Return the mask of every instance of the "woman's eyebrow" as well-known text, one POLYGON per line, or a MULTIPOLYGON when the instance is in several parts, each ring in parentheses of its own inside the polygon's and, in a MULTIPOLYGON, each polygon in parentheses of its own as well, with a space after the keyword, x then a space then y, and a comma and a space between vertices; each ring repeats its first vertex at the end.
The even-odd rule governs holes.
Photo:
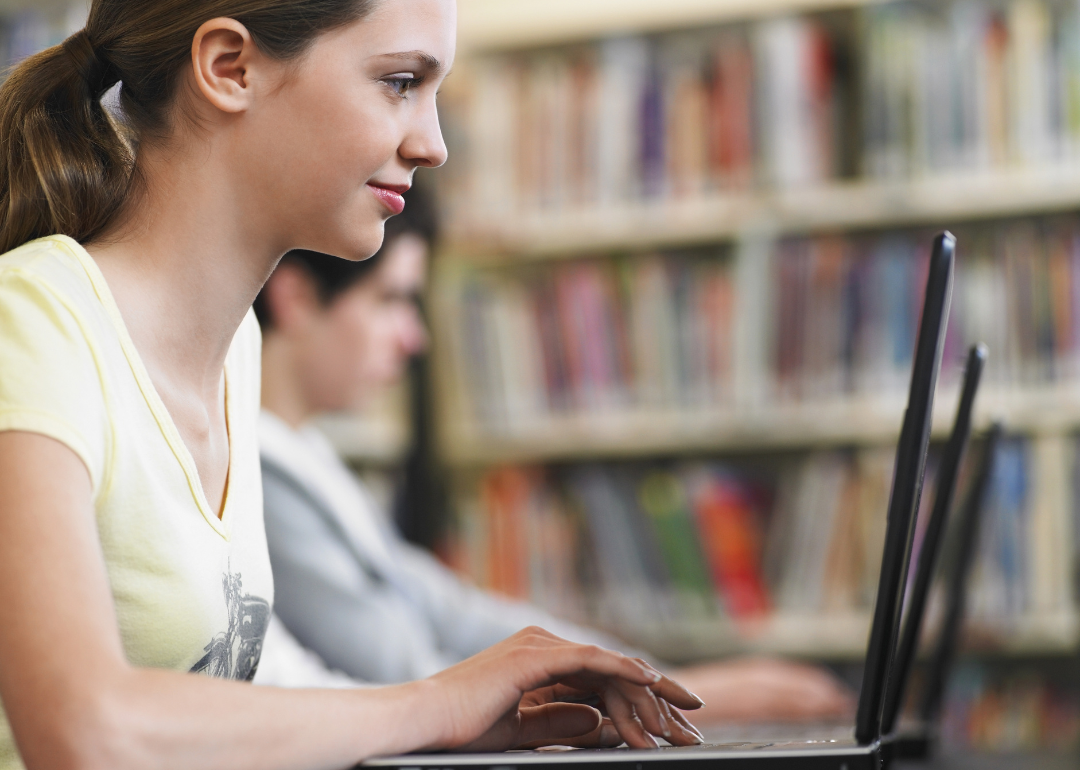
POLYGON ((423 51, 413 51, 392 53, 383 55, 383 57, 388 59, 412 63, 419 62, 422 64, 422 69, 432 76, 438 76, 443 74, 445 67, 437 58, 423 51))

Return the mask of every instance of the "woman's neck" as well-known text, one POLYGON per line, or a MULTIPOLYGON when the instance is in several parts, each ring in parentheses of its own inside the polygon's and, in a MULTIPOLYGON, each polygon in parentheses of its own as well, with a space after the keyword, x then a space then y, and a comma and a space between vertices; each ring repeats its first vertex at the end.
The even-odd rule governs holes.
POLYGON ((193 148, 196 157, 184 158, 151 149, 139 154, 143 188, 114 231, 87 246, 104 274, 139 353, 173 385, 208 395, 218 391, 223 365, 236 331, 280 255, 272 239, 272 223, 260 221, 260 212, 245 210, 242 202, 253 197, 234 176, 221 151, 197 142, 193 148))

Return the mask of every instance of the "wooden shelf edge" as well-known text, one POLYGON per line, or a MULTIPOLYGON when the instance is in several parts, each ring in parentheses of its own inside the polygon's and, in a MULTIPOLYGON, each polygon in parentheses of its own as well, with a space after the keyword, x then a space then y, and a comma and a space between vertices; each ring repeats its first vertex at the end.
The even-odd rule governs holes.
POLYGON ((759 18, 781 14, 836 10, 875 4, 885 0, 676 0, 664 4, 648 0, 514 0, 459 0, 459 45, 463 51, 502 50, 561 43, 619 34, 644 33, 759 18))
POLYGON ((751 234, 793 235, 842 230, 955 223, 981 219, 1080 209, 1080 164, 1065 164, 1056 168, 947 175, 900 182, 840 182, 788 192, 732 193, 679 201, 645 202, 605 207, 586 207, 564 212, 461 218, 446 251, 457 260, 494 261, 538 259, 601 251, 686 246, 736 239, 751 234))
MULTIPOLYGON (((819 659, 856 660, 864 658, 870 622, 870 613, 849 612, 819 615, 779 615, 768 618, 755 627, 739 629, 731 621, 705 622, 673 628, 670 624, 655 628, 622 629, 634 643, 663 655, 674 662, 693 662, 725 655, 753 653, 819 659)), ((970 654, 983 657, 1053 656, 1074 654, 1080 644, 1080 616, 1073 610, 1041 615, 1033 614, 1014 619, 1008 629, 997 629, 989 633, 980 628, 974 633, 982 640, 976 645, 966 645, 970 654)))
MULTIPOLYGON (((903 405, 902 394, 884 399, 853 399, 822 403, 764 406, 754 409, 701 412, 614 412, 552 417, 502 433, 482 431, 479 426, 456 423, 445 424, 442 445, 444 460, 454 466, 622 458, 702 452, 740 452, 891 443, 899 436, 903 405)), ((988 427, 991 421, 1001 419, 1008 431, 1027 434, 1057 434, 1080 429, 1080 384, 1071 383, 1021 390, 988 390, 980 396, 975 419, 976 429, 988 427)), ((956 387, 941 390, 935 402, 934 433, 939 439, 948 435, 955 414, 956 387)))

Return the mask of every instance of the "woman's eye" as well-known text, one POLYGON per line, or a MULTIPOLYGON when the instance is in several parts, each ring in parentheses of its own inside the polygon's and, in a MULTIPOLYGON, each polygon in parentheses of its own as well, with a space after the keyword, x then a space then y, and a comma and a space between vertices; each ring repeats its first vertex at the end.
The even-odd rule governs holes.
POLYGON ((389 76, 383 79, 383 82, 399 97, 405 98, 411 90, 417 87, 423 82, 423 78, 415 76, 410 73, 403 73, 389 76))

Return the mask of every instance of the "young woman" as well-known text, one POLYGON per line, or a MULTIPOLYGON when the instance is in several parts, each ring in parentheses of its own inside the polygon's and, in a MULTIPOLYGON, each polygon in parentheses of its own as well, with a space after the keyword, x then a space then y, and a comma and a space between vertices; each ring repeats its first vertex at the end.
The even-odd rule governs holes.
POLYGON ((18 67, 0 91, 0 297, 0 702, 0 767, 87 768, 332 768, 382 753, 441 748, 500 749, 588 734, 591 742, 654 746, 653 734, 683 745, 701 740, 677 710, 700 704, 689 692, 639 661, 531 629, 433 677, 406 685, 362 691, 290 691, 253 688, 239 681, 253 676, 273 596, 262 519, 256 429, 259 400, 259 334, 249 306, 282 254, 297 247, 362 260, 379 249, 385 219, 398 212, 415 168, 441 165, 445 156, 434 95, 454 56, 454 0, 94 0, 86 30, 18 67), (587 706, 559 701, 583 691, 600 694, 612 723, 587 706), (106 115, 99 98, 119 81, 122 115, 106 115))

